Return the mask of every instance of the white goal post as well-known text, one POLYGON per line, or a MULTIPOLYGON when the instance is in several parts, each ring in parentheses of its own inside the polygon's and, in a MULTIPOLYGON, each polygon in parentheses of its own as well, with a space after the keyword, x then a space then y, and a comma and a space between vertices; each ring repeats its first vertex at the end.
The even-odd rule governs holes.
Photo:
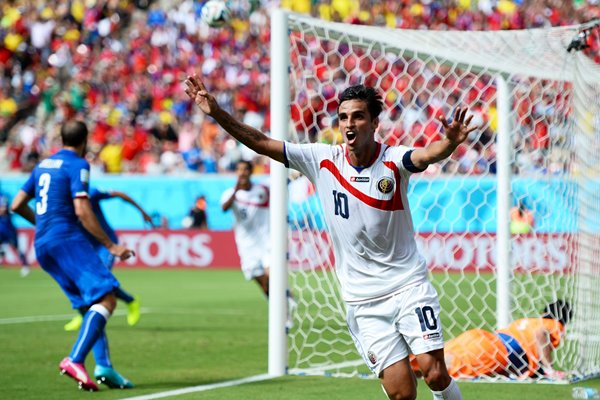
MULTIPOLYGON (((411 178, 408 196, 419 243, 442 303, 445 340, 473 327, 493 331, 518 318, 539 316, 544 305, 560 298, 571 303, 574 318, 566 325, 566 334, 555 354, 555 368, 565 371, 570 381, 600 375, 600 203, 600 67, 583 51, 566 51, 580 33, 598 28, 595 24, 533 30, 483 32, 395 30, 380 27, 331 23, 275 9, 271 16, 271 131, 274 138, 296 142, 342 142, 336 127, 336 99, 345 87, 362 82, 381 91, 385 104, 376 140, 393 145, 421 146, 439 138, 438 114, 449 116, 458 105, 468 106, 481 127, 450 158, 411 178), (534 214, 533 227, 511 233, 511 217, 522 205, 534 214)), ((278 163, 271 162, 271 240, 273 244, 269 307, 269 374, 369 375, 348 334, 329 240, 317 200, 310 193, 310 185, 278 163), (286 292, 288 288, 298 302, 293 325, 286 333, 286 292), (292 179, 301 194, 287 192, 292 179)))

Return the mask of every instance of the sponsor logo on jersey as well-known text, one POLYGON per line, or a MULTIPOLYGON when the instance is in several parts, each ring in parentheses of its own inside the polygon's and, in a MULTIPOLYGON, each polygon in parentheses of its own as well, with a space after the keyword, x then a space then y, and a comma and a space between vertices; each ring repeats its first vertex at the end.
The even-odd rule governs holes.
POLYGON ((436 332, 432 333, 423 335, 423 339, 425 340, 429 340, 436 339, 440 337, 440 333, 439 332, 436 332))
POLYGON ((351 176, 350 179, 351 182, 369 182, 370 180, 370 178, 368 177, 362 177, 358 176, 358 177, 355 176, 351 176))
POLYGON ((373 365, 376 364, 377 360, 376 356, 375 355, 372 351, 368 351, 368 353, 367 355, 369 360, 373 365))
POLYGON ((377 188, 381 193, 386 194, 391 193, 394 189, 394 182, 391 178, 387 177, 382 177, 377 183, 377 188))

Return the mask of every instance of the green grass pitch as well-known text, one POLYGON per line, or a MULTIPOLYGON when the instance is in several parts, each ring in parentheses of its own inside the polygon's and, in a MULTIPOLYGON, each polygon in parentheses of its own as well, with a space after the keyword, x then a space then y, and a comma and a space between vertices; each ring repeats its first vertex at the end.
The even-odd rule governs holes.
MULTIPOLYGON (((122 303, 108 325, 111 353, 115 367, 138 386, 126 391, 102 387, 100 392, 91 394, 78 391, 74 381, 58 374, 58 363, 69 351, 77 333, 64 331, 63 326, 73 314, 65 297, 52 279, 37 267, 26 279, 19 276, 19 269, 0 267, 0 399, 75 399, 79 398, 116 399, 154 394, 177 389, 221 382, 267 373, 267 303, 254 283, 245 282, 240 271, 233 270, 177 271, 119 269, 115 272, 123 287, 141 298, 143 314, 138 326, 128 327, 124 317, 125 308, 122 303)), ((377 380, 287 376, 281 378, 176 396, 177 399, 275 399, 298 400, 321 399, 385 399, 377 380)), ((570 399, 573 385, 460 383, 464 398, 481 400, 524 399, 570 399)), ((420 380, 418 399, 431 399, 431 393, 420 380)), ((578 384, 600 389, 600 378, 578 384)), ((93 371, 93 358, 91 354, 86 363, 89 372, 93 371)))

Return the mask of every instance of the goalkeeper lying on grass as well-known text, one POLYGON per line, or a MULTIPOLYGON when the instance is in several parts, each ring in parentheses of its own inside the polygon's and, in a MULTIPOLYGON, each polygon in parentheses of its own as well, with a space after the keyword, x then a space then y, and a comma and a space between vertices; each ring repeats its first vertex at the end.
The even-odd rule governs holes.
MULTIPOLYGON (((491 332, 481 329, 472 329, 447 342, 445 346, 445 358, 450 376, 457 378, 472 378, 499 375, 522 379, 531 377, 536 378, 562 379, 567 376, 562 372, 552 369, 552 356, 554 349, 559 346, 566 325, 572 317, 572 311, 568 302, 558 300, 547 305, 544 309, 541 317, 533 318, 524 318, 514 321, 504 328, 491 332)), ((416 360, 411 355, 411 365, 416 373, 420 373, 416 360)))

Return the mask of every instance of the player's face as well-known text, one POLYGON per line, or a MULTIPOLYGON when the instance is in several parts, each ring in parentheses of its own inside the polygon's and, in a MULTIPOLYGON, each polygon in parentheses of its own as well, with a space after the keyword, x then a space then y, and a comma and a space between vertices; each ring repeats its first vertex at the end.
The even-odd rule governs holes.
POLYGON ((250 181, 251 171, 251 170, 248 164, 244 163, 238 163, 236 167, 236 172, 239 181, 245 183, 250 181))
POLYGON ((360 149, 368 145, 374 141, 374 132, 378 125, 378 118, 372 120, 365 101, 355 99, 346 101, 340 104, 338 111, 339 123, 339 127, 345 142, 350 150, 356 149, 360 149))

